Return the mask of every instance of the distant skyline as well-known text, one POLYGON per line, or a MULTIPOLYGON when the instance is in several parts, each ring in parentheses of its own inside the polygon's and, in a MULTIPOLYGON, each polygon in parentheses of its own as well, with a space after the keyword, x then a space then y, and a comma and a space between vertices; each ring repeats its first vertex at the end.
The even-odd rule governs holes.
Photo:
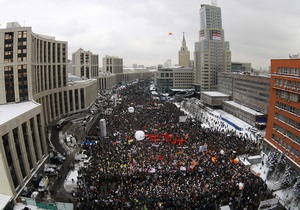
MULTIPOLYGON (((133 64, 152 66, 164 63, 167 59, 171 59, 173 65, 178 63, 178 52, 181 46, 183 33, 184 31, 188 49, 191 53, 191 60, 193 59, 194 43, 199 40, 198 36, 200 27, 199 9, 201 4, 211 4, 211 0, 175 0, 145 0, 141 1, 135 0, 112 0, 108 1, 98 0, 89 0, 85 1, 73 0, 60 1, 56 0, 43 1, 31 0, 25 1, 9 0, 0 0, 1 28, 5 28, 7 22, 18 22, 23 26, 31 26, 34 33, 57 37, 56 40, 68 41, 68 58, 71 59, 71 54, 80 48, 99 55, 99 61, 102 66, 102 57, 109 55, 117 56, 123 58, 124 65, 129 66, 133 64)), ((225 31, 225 40, 230 42, 233 62, 244 62, 251 63, 253 68, 265 70, 269 68, 271 59, 282 58, 288 58, 289 54, 298 54, 300 50, 300 30, 298 26, 300 19, 298 12, 300 8, 300 1, 294 0, 289 0, 288 3, 278 0, 243 0, 217 0, 217 6, 221 7, 223 27, 225 31)))

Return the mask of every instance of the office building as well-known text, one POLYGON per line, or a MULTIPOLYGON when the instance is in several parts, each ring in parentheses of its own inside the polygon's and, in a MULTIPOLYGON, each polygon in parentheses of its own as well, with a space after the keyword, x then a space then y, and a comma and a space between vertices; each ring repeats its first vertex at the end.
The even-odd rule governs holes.
POLYGON ((187 47, 186 44, 185 35, 183 32, 183 36, 182 45, 179 52, 178 51, 178 56, 179 66, 185 67, 189 67, 190 65, 190 52, 189 52, 187 47))
POLYGON ((103 69, 104 73, 116 74, 120 74, 123 73, 123 59, 115 56, 112 56, 106 55, 106 57, 103 57, 102 61, 103 69))
POLYGON ((300 58, 292 58, 290 59, 275 59, 271 60, 270 99, 268 119, 268 124, 264 143, 265 147, 264 148, 266 152, 274 150, 277 150, 282 153, 285 153, 292 166, 293 166, 300 171, 300 79, 299 75, 300 63, 300 58))
POLYGON ((4 187, 0 187, 0 195, 6 195, 13 199, 19 194, 46 159, 48 156, 46 137, 47 126, 52 122, 72 113, 87 109, 97 96, 97 80, 73 81, 69 82, 67 70, 68 61, 67 56, 67 42, 55 40, 55 37, 47 36, 34 33, 30 27, 23 27, 14 21, 13 23, 8 23, 6 28, 0 30, 0 73, 0 82, 0 104, 0 177, 3 182, 4 187))
POLYGON ((229 46, 229 42, 225 41, 224 31, 222 27, 221 7, 213 6, 202 4, 200 10, 200 22, 199 41, 195 43, 195 50, 194 54, 195 66, 195 84, 200 86, 200 91, 216 91, 218 87, 218 72, 227 72, 231 71, 231 54, 229 46))
POLYGON ((256 75, 248 73, 221 72, 218 74, 219 79, 218 90, 223 93, 231 96, 231 100, 262 113, 267 115, 268 113, 269 100, 270 90, 270 77, 263 75, 256 75))
POLYGON ((97 54, 93 54, 92 52, 83 50, 82 48, 81 48, 72 54, 72 74, 81 78, 87 79, 96 78, 99 76, 99 59, 97 54))
POLYGON ((179 67, 175 68, 159 68, 158 71, 155 76, 155 80, 156 88, 157 86, 159 92, 164 93, 170 93, 172 89, 179 89, 183 90, 192 89, 193 78, 194 72, 192 68, 185 68, 179 67))

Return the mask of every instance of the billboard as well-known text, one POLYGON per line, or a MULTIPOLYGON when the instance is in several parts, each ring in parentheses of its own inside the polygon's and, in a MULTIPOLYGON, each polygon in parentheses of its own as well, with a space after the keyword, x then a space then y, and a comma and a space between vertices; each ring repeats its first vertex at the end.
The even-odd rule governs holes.
POLYGON ((211 40, 221 40, 221 31, 219 30, 211 30, 211 40))

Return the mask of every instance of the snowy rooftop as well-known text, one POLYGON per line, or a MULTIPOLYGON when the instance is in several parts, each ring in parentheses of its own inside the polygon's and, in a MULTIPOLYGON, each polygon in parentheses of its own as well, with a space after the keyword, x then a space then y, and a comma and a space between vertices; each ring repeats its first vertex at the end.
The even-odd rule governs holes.
POLYGON ((201 93, 214 97, 229 97, 229 95, 224 94, 220 92, 214 91, 205 91, 201 92, 201 93))
POLYGON ((1 194, 0 195, 0 209, 4 209, 4 208, 7 204, 12 198, 12 196, 1 194))
POLYGON ((218 110, 220 109, 216 110, 213 110, 211 113, 217 116, 220 116, 228 120, 236 125, 239 125, 239 127, 247 129, 245 128, 251 128, 252 126, 244 121, 243 121, 240 119, 222 110, 218 110))
POLYGON ((33 109, 39 106, 40 106, 40 104, 36 102, 32 101, 27 101, 29 102, 16 103, 0 105, 0 125, 1 125, 8 121, 33 109))
POLYGON ((252 114, 253 115, 265 115, 260 112, 258 112, 252 109, 242 105, 242 104, 237 103, 233 101, 225 101, 223 102, 231 105, 237 108, 245 111, 252 114))

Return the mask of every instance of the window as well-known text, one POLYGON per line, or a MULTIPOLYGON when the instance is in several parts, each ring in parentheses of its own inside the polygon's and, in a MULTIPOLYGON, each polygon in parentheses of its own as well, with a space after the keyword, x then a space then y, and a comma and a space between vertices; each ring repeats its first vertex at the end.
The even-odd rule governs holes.
POLYGON ((292 126, 294 127, 295 125, 295 121, 289 118, 288 119, 287 123, 292 126))
POLYGON ((282 68, 282 73, 285 74, 289 74, 289 68, 282 68))
POLYGON ((278 119, 281 121, 286 122, 286 117, 283 115, 278 115, 278 119))
POLYGON ((282 91, 281 98, 288 99, 288 93, 284 91, 282 91))
POLYGON ((296 102, 298 101, 298 95, 293 93, 290 93, 290 100, 296 102))
POLYGON ((292 106, 289 107, 289 112, 296 114, 296 108, 292 106))
POLYGON ((291 74, 296 75, 300 74, 297 72, 299 71, 298 68, 291 68, 291 74))

